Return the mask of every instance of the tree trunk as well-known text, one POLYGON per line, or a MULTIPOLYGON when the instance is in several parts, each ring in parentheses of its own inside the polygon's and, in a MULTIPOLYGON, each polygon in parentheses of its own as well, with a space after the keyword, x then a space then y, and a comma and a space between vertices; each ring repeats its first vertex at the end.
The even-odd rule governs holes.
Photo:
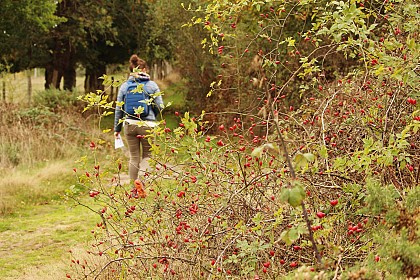
POLYGON ((51 86, 53 81, 53 68, 51 64, 47 64, 45 68, 45 82, 44 87, 47 91, 48 88, 49 90, 51 86))
POLYGON ((63 89, 66 90, 72 91, 76 86, 76 73, 75 66, 71 67, 70 67, 64 70, 64 84, 63 89))
POLYGON ((62 70, 64 81, 63 89, 65 90, 72 91, 76 86, 76 69, 75 52, 74 48, 72 48, 69 43, 68 53, 65 53, 66 61, 62 70))
POLYGON ((54 65, 52 61, 50 64, 46 66, 45 71, 45 86, 44 84, 45 89, 49 89, 51 88, 56 89, 60 89, 60 85, 62 76, 57 68, 54 65))
POLYGON ((106 66, 104 65, 97 65, 97 67, 95 68, 86 68, 85 79, 85 80, 84 86, 85 92, 93 92, 97 90, 104 90, 104 86, 99 78, 105 74, 106 74, 106 66))
POLYGON ((63 89, 71 91, 76 87, 76 66, 75 51, 71 46, 70 42, 66 41, 56 41, 55 44, 53 54, 51 61, 45 70, 45 80, 46 78, 45 88, 48 89, 52 87, 56 89, 60 89, 61 81, 64 77, 64 82, 63 89))
MULTIPOLYGON (((113 101, 114 90, 114 87, 112 86, 111 85, 110 91, 111 89, 110 95, 113 101)), ((113 86, 114 83, 114 77, 111 77, 112 83, 113 86)))
POLYGON ((60 72, 59 74, 59 70, 55 69, 53 69, 52 76, 52 84, 50 84, 54 87, 52 88, 59 89, 60 89, 61 77, 60 72))

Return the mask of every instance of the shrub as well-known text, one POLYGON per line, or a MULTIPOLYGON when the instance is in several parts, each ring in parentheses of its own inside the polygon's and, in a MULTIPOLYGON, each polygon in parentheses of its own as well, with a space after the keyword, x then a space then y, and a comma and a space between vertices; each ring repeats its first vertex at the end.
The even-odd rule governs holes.
MULTIPOLYGON (((154 130, 153 148, 155 168, 145 179, 147 198, 139 198, 130 185, 120 180, 121 163, 115 158, 112 169, 102 169, 97 165, 90 167, 87 173, 79 174, 79 183, 90 189, 89 196, 102 206, 92 209, 99 214, 97 228, 93 233, 96 241, 90 253, 102 261, 76 265, 77 273, 88 278, 107 273, 125 278, 138 277, 185 279, 251 279, 268 278, 305 279, 309 278, 328 279, 341 277, 345 279, 398 279, 419 276, 417 256, 418 242, 419 200, 415 199, 419 185, 419 138, 420 120, 418 106, 419 78, 413 70, 419 54, 413 28, 418 22, 412 0, 404 5, 397 1, 363 3, 359 1, 350 2, 324 1, 325 5, 314 10, 315 1, 289 1, 283 6, 276 7, 256 1, 216 2, 207 4, 204 18, 195 17, 190 25, 203 24, 209 32, 210 41, 202 40, 210 50, 238 66, 250 49, 268 48, 260 53, 265 79, 260 80, 263 86, 255 90, 256 102, 265 113, 260 114, 246 101, 238 105, 239 109, 208 122, 208 113, 191 117, 189 113, 179 114, 179 126, 172 131, 163 124, 154 130), (335 52, 352 59, 348 70, 325 78, 324 65, 317 59, 335 52), (238 43, 237 26, 254 19, 260 28, 252 40, 238 43), (309 28, 305 25, 304 33, 296 33, 289 17, 309 19, 308 11, 312 11, 309 28), (284 46, 290 56, 289 67, 281 63, 284 46), (286 31, 278 39, 274 30, 286 31), (246 42, 249 49, 240 48, 246 42), (299 97, 298 101, 286 97, 299 97)), ((236 84, 222 79, 214 81, 211 96, 236 90, 236 96, 223 96, 230 100, 249 92, 240 81, 243 77, 238 75, 236 84)), ((113 104, 96 100, 107 100, 101 93, 87 95, 88 108, 98 105, 109 110, 113 104)), ((221 68, 221 72, 235 73, 236 68, 221 68)))
POLYGON ((70 107, 77 103, 77 98, 80 94, 74 88, 74 91, 64 91, 57 89, 47 89, 49 90, 37 91, 34 96, 34 102, 35 106, 40 107, 45 107, 53 110, 57 110, 70 107))

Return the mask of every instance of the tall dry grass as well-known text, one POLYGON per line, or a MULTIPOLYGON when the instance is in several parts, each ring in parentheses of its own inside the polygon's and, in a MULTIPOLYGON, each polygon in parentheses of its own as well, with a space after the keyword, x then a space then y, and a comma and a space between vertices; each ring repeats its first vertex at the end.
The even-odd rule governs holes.
POLYGON ((0 107, 0 170, 21 165, 31 166, 37 163, 54 159, 65 158, 74 154, 89 138, 90 125, 79 113, 72 110, 57 112, 50 111, 46 108, 40 108, 36 107, 28 108, 23 108, 17 104, 3 103, 0 107))
MULTIPOLYGON (((66 157, 73 154, 79 144, 88 138, 86 134, 89 129, 81 114, 82 108, 74 107, 77 92, 73 93, 56 90, 44 90, 44 72, 40 69, 33 69, 18 73, 2 73, 1 79, 0 120, 0 171, 9 168, 21 165, 31 166, 39 162, 66 157), (28 80, 32 88, 31 101, 29 103, 28 89, 28 80)), ((83 81, 78 76, 77 86, 83 85, 83 81)))
POLYGON ((64 161, 55 161, 54 164, 49 164, 32 169, 28 168, 24 169, 10 169, 8 172, 4 172, 5 176, 0 177, 0 216, 9 214, 14 212, 17 206, 33 205, 40 204, 49 203, 53 200, 61 199, 61 195, 64 195, 63 190, 70 184, 73 177, 70 160, 64 161))
POLYGON ((95 115, 82 115, 83 106, 76 103, 76 95, 58 91, 44 91, 35 96, 33 105, 29 106, 19 103, 8 103, 4 102, 0 104, 0 171, 3 175, 0 179, 0 216, 5 214, 12 213, 15 205, 43 203, 58 195, 71 184, 74 161, 78 160, 89 148, 89 142, 98 137, 100 133, 95 115))

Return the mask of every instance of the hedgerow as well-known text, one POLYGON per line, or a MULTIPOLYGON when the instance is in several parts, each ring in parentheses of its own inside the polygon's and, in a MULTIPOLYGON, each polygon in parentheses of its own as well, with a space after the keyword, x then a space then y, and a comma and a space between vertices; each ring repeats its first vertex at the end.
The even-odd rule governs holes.
MULTIPOLYGON (((114 159, 113 169, 103 171, 98 164, 77 175, 80 183, 88 187, 95 206, 84 205, 98 213, 98 223, 93 235, 96 241, 89 251, 93 259, 73 263, 76 272, 68 277, 142 279, 393 279, 419 277, 418 245, 419 201, 419 144, 420 112, 417 105, 419 78, 416 69, 419 55, 416 4, 411 1, 347 1, 322 1, 324 5, 311 1, 238 1, 234 3, 214 1, 200 8, 188 7, 198 15, 192 19, 191 25, 203 25, 210 36, 202 42, 222 65, 208 97, 222 108, 219 112, 183 113, 179 115, 179 127, 171 130, 163 121, 153 132, 151 138, 154 170, 145 178, 147 198, 139 198, 128 184, 119 179, 124 167, 120 159, 114 159), (245 67, 243 61, 256 55, 260 63, 259 74, 251 78, 238 66, 245 67), (336 58, 343 59, 346 69, 339 69, 336 58), (234 103, 221 104, 226 93, 234 103)), ((111 113, 114 103, 108 101, 104 92, 86 94, 87 108, 98 106, 111 113)), ((94 155, 103 144, 99 141, 91 146, 94 155)))

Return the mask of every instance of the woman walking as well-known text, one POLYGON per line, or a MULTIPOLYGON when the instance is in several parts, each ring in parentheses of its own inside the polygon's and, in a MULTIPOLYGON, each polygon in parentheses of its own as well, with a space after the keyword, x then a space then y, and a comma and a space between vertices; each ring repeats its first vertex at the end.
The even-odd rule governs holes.
POLYGON ((150 148, 149 137, 151 129, 158 125, 157 117, 163 107, 163 100, 161 95, 159 94, 160 90, 158 86, 154 81, 150 80, 147 63, 136 55, 132 55, 129 61, 130 77, 120 87, 117 97, 117 104, 122 104, 118 102, 125 102, 122 107, 117 105, 115 110, 114 129, 115 138, 119 138, 124 125, 124 133, 126 138, 130 156, 129 163, 129 175, 131 182, 134 182, 135 188, 138 196, 143 197, 145 196, 142 179, 150 170, 149 162, 151 153, 150 148), (142 85, 143 93, 139 92, 142 87, 138 85, 142 85), (145 101, 142 93, 147 97, 145 101))

